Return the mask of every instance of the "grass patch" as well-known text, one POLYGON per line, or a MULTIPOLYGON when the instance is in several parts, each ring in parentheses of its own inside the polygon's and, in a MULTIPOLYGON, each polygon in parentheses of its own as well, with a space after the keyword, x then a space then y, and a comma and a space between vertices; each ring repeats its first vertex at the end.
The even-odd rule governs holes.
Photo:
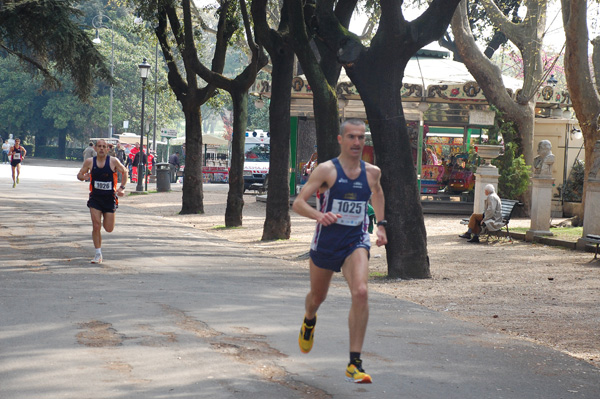
POLYGON ((218 225, 216 226, 215 226, 211 229, 218 230, 236 229, 241 229, 245 227, 243 226, 238 226, 228 227, 224 225, 218 225))
POLYGON ((369 277, 371 278, 378 279, 386 279, 388 276, 386 272, 380 272, 374 271, 369 273, 369 277))
MULTIPOLYGON (((581 238, 583 233, 583 227, 564 227, 552 228, 551 226, 550 231, 554 234, 553 238, 555 238, 567 241, 572 241, 574 242, 581 238)), ((530 229, 523 227, 517 227, 513 228, 509 228, 511 232, 525 233, 530 229)))

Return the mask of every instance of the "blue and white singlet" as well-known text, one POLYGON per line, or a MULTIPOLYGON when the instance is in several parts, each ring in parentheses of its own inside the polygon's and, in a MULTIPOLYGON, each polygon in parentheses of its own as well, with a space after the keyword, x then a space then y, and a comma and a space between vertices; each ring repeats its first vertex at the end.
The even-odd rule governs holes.
POLYGON ((323 214, 330 211, 343 216, 330 226, 317 225, 311 244, 311 250, 319 252, 320 254, 336 256, 336 254, 345 252, 347 248, 359 245, 370 249, 370 236, 368 232, 369 221, 367 212, 368 202, 371 196, 371 191, 368 183, 365 162, 361 160, 361 173, 356 179, 352 180, 347 177, 338 159, 334 157, 332 161, 336 168, 337 173, 336 182, 325 192, 320 194, 317 207, 323 214))

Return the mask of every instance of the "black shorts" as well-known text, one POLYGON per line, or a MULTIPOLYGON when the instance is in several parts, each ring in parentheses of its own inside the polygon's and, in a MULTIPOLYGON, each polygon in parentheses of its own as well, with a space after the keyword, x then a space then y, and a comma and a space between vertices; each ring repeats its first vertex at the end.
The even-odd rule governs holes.
POLYGON ((342 249, 333 254, 323 254, 317 251, 310 249, 310 257, 314 264, 319 268, 333 271, 339 273, 347 257, 351 255, 356 249, 363 248, 367 250, 367 255, 370 259, 370 246, 362 242, 357 242, 357 243, 342 249))
POLYGON ((88 208, 93 208, 99 210, 103 213, 114 213, 118 207, 118 203, 115 195, 104 195, 100 196, 91 194, 87 203, 88 208))
POLYGON ((18 160, 11 160, 11 165, 12 167, 16 167, 17 165, 21 163, 21 159, 16 159, 18 160))

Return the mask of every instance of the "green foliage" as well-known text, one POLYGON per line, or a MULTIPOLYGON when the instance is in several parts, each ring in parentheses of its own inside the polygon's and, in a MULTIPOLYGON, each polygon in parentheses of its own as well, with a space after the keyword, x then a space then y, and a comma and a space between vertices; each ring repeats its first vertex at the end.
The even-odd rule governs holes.
MULTIPOLYGON (((24 138, 34 138, 37 145, 57 145, 59 136, 66 137, 67 146, 79 147, 78 142, 91 137, 107 137, 110 111, 110 83, 100 82, 93 86, 87 103, 81 102, 73 93, 75 87, 69 75, 55 74, 56 79, 60 79, 61 90, 51 91, 44 88, 43 78, 30 75, 15 57, 0 56, 0 137, 6 137, 10 134, 24 138)), ((161 53, 156 64, 154 42, 145 39, 154 37, 144 30, 132 23, 133 17, 130 10, 122 7, 106 6, 103 1, 92 1, 81 4, 81 9, 85 16, 85 22, 90 26, 92 19, 101 11, 113 20, 112 32, 105 19, 105 26, 98 31, 101 43, 94 47, 111 63, 113 46, 110 39, 114 40, 113 130, 115 135, 126 131, 139 133, 141 113, 141 83, 137 65, 146 57, 152 65, 151 75, 146 84, 145 118, 152 128, 155 92, 157 100, 157 129, 168 126, 182 119, 182 112, 167 83, 165 63, 161 53), (129 129, 122 129, 123 121, 129 121, 129 129), (155 85, 155 65, 159 66, 155 85)), ((95 37, 95 29, 81 32, 89 38, 95 37)))
POLYGON ((583 194, 583 186, 584 182, 585 166, 584 161, 578 159, 574 164, 567 180, 563 187, 557 188, 560 194, 562 191, 563 200, 567 202, 582 202, 583 194))
POLYGON ((74 83, 74 92, 85 101, 90 95, 94 86, 94 81, 97 77, 110 81, 110 72, 106 65, 106 60, 95 48, 90 38, 81 28, 76 19, 82 14, 74 6, 77 0, 47 0, 43 1, 3 1, 0 10, 0 44, 7 53, 19 59, 34 72, 40 72, 43 76, 47 87, 60 87, 61 83, 60 75, 65 74, 70 76, 74 83))
MULTIPOLYGON (((40 158, 61 159, 59 147, 57 146, 41 146, 39 145, 35 147, 35 151, 31 153, 34 156, 40 158)), ((83 161, 83 148, 67 148, 66 150, 65 159, 72 160, 83 161)), ((26 147, 29 155, 29 148, 26 147)))
POLYGON ((269 131, 269 104, 270 100, 266 98, 263 100, 264 104, 262 108, 257 108, 254 102, 258 99, 255 97, 249 96, 248 103, 248 115, 247 130, 250 131, 258 129, 261 129, 265 131, 269 131))
POLYGON ((526 163, 523 155, 516 156, 517 145, 513 142, 505 144, 505 153, 497 159, 491 162, 498 167, 500 173, 498 185, 498 193, 503 198, 512 199, 516 199, 528 190, 531 174, 531 169, 526 163))
POLYGON ((488 131, 489 144, 502 144, 503 140, 505 148, 504 154, 490 163, 497 167, 500 173, 498 184, 498 193, 503 198, 512 199, 516 199, 527 191, 530 183, 531 173, 531 169, 526 163, 523 155, 518 155, 519 145, 516 139, 517 133, 513 123, 504 121, 500 113, 496 111, 495 125, 488 131), (501 135, 502 141, 498 140, 501 135))

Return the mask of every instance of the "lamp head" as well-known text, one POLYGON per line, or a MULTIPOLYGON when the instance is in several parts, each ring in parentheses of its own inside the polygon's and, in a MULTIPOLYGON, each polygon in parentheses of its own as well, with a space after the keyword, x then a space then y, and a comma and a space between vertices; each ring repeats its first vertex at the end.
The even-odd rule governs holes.
POLYGON ((99 36, 99 31, 100 30, 96 29, 96 37, 91 41, 95 44, 100 44, 101 42, 101 40, 99 36))
POLYGON ((140 73, 140 76, 144 82, 146 80, 149 74, 151 66, 147 61, 146 58, 144 58, 142 63, 138 65, 140 73))
POLYGON ((430 105, 429 103, 425 102, 420 102, 417 107, 419 111, 424 113, 425 112, 429 109, 430 105))
POLYGON ((574 127, 573 127, 570 133, 571 133, 571 139, 575 139, 578 140, 582 139, 583 136, 581 130, 574 127))
POLYGON ((556 86, 558 82, 556 78, 555 79, 554 74, 551 74, 550 78, 547 80, 547 84, 550 86, 556 86))

